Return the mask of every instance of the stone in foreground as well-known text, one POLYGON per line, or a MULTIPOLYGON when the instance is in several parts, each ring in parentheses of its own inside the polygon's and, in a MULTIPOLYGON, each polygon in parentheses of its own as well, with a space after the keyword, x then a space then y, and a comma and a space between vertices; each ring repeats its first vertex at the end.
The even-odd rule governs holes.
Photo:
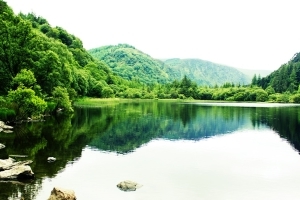
POLYGON ((47 199, 50 200, 76 200, 75 192, 72 190, 63 189, 63 188, 54 187, 49 198, 47 199))
POLYGON ((120 182, 117 186, 120 190, 125 191, 134 191, 139 188, 143 186, 137 183, 132 181, 126 180, 127 181, 120 182))
POLYGON ((27 161, 23 161, 15 162, 15 160, 11 158, 9 158, 4 160, 5 159, 0 160, 0 179, 8 180, 15 179, 29 179, 34 178, 34 174, 32 171, 30 166, 27 165, 33 162, 29 160, 27 161))
POLYGON ((11 169, 3 171, 0 172, 0 179, 29 179, 34 177, 34 173, 32 171, 30 166, 26 165, 18 165, 20 166, 16 166, 11 169))

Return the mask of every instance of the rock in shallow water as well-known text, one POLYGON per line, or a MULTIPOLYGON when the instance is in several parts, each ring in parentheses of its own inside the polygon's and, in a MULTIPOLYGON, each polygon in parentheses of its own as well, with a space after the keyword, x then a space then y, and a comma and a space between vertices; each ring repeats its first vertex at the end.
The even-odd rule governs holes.
POLYGON ((0 149, 6 148, 5 147, 5 145, 0 143, 0 149))
POLYGON ((117 186, 120 190, 125 191, 134 191, 139 188, 143 186, 137 183, 132 181, 127 180, 125 181, 120 182, 117 186))
POLYGON ((47 160, 48 162, 52 162, 56 161, 56 158, 52 157, 48 157, 47 160))
POLYGON ((63 188, 54 187, 49 198, 47 199, 50 200, 76 200, 76 197, 74 191, 72 190, 63 189, 63 188))
POLYGON ((30 166, 26 165, 18 165, 20 166, 16 166, 8 170, 2 171, 0 173, 0 179, 29 179, 34 177, 34 173, 32 171, 30 166))

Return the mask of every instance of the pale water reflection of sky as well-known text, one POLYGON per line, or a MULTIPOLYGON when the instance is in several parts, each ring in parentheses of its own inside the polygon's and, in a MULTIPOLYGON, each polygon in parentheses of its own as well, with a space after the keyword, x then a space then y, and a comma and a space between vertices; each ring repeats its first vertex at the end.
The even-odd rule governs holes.
POLYGON ((46 199, 54 186, 59 186, 73 189, 78 199, 121 199, 125 200, 140 199, 165 199, 180 200, 184 199, 195 200, 220 200, 228 199, 233 200, 263 200, 267 199, 278 200, 286 199, 293 200, 299 199, 300 193, 299 189, 300 181, 300 158, 298 152, 293 149, 287 141, 281 138, 271 130, 256 131, 251 129, 197 141, 176 141, 154 140, 138 149, 133 153, 121 155, 112 152, 106 153, 88 147, 83 150, 81 159, 72 164, 68 165, 64 171, 53 178, 44 180, 40 191, 36 199, 46 199), (134 192, 122 192, 116 186, 119 182, 127 179, 136 181, 144 186, 134 192))
POLYGON ((85 48, 89 49, 105 45, 114 45, 120 43, 126 43, 132 45, 155 58, 199 58, 238 68, 275 70, 291 59, 294 54, 300 51, 299 7, 300 3, 298 0, 219 0, 143 0, 108 0, 87 0, 83 1, 71 0, 6 0, 16 13, 21 11, 25 13, 32 12, 47 19, 52 25, 62 27, 82 40, 85 48))

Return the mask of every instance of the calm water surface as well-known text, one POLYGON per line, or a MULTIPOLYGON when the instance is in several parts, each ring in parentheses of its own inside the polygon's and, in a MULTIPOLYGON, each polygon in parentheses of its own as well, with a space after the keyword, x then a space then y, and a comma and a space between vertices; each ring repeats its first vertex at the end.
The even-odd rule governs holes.
POLYGON ((13 134, 0 134, 0 143, 6 144, 8 154, 25 154, 34 161, 31 166, 36 175, 35 180, 24 182, 0 182, 0 199, 20 199, 21 195, 27 199, 34 199, 38 200, 47 199, 54 186, 66 188, 74 190, 78 199, 118 199, 127 200, 168 199, 177 200, 220 199, 299 199, 300 173, 300 109, 299 105, 278 104, 234 103, 183 103, 155 101, 151 102, 119 103, 108 105, 103 104, 97 108, 77 108, 73 117, 67 117, 59 116, 55 118, 49 118, 43 123, 30 123, 17 126, 13 134), (115 186, 122 180, 133 180, 144 186, 134 192, 122 192, 115 186), (58 160, 53 163, 46 163, 47 156, 55 156, 58 160))

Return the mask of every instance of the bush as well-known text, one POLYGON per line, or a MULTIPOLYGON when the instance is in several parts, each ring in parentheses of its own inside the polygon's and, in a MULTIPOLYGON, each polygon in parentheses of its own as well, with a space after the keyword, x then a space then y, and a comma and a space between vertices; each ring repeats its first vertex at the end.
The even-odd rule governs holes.
POLYGON ((52 93, 54 101, 55 103, 56 101, 56 109, 60 108, 61 109, 65 110, 67 112, 73 112, 73 110, 70 99, 69 100, 69 95, 66 88, 63 88, 59 86, 60 87, 55 87, 53 92, 52 93))

